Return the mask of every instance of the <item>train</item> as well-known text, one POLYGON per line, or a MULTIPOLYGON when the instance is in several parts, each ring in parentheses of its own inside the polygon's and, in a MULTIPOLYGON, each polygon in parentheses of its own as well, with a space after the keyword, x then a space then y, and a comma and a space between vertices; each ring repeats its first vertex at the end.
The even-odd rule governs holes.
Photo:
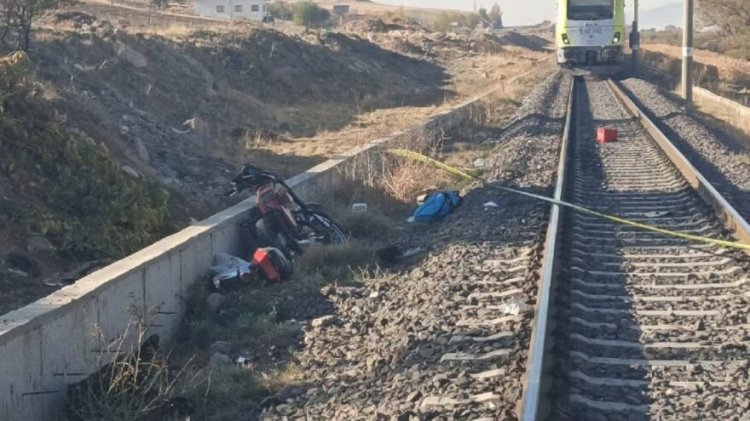
POLYGON ((623 67, 625 40, 627 28, 625 24, 625 0, 557 0, 558 15, 556 28, 557 58, 560 66, 592 73, 618 73, 623 67))

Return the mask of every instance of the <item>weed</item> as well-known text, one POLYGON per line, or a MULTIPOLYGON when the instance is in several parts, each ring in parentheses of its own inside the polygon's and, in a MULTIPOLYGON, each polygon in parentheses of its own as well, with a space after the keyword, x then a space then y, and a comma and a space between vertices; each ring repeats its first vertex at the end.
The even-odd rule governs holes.
POLYGON ((358 213, 348 212, 337 218, 338 221, 342 226, 354 239, 368 241, 372 242, 379 241, 389 238, 394 230, 392 221, 384 215, 374 210, 369 210, 368 212, 362 213, 358 213))
POLYGON ((218 370, 205 370, 189 385, 190 389, 187 396, 190 400, 197 403, 196 419, 210 420, 234 420, 241 419, 249 413, 258 412, 260 399, 269 395, 270 391, 263 383, 258 373, 252 368, 238 366, 225 368, 218 370))
POLYGON ((189 287, 187 295, 186 295, 184 304, 185 308, 185 314, 184 319, 188 321, 193 321, 201 319, 208 307, 207 304, 207 298, 209 294, 209 291, 205 284, 201 282, 196 282, 189 287))
MULTIPOLYGON (((176 373, 171 372, 167 363, 167 357, 160 356, 157 351, 159 337, 153 336, 146 339, 146 328, 143 321, 134 321, 128 325, 125 333, 109 347, 102 351, 100 358, 102 369, 84 381, 70 388, 68 394, 68 411, 69 419, 79 421, 99 420, 112 421, 128 419, 149 420, 167 420, 190 415, 192 405, 180 395, 178 384, 184 373, 184 369, 176 373), (109 354, 123 355, 105 365, 109 354), (128 352, 131 343, 142 344, 132 353, 128 352)), ((104 337, 99 332, 100 340, 104 337)))
POLYGON ((301 367, 294 363, 290 363, 280 368, 276 367, 261 374, 261 380, 266 389, 273 393, 277 393, 288 386, 300 383, 304 378, 305 373, 303 371, 301 367))
POLYGON ((228 339, 231 334, 230 330, 225 325, 220 323, 213 318, 207 318, 199 321, 190 328, 190 337, 195 344, 200 347, 207 347, 216 341, 228 339))
POLYGON ((259 337, 271 332, 275 329, 276 325, 273 315, 265 313, 246 312, 248 313, 242 313, 234 322, 234 330, 237 335, 242 336, 259 337))
POLYGON ((394 158, 388 170, 384 175, 382 181, 383 187, 396 199, 406 202, 413 202, 416 197, 429 191, 438 189, 442 186, 448 184, 451 180, 449 176, 443 171, 427 166, 422 163, 400 158, 394 158))
POLYGON ((328 282, 335 281, 347 281, 352 279, 353 270, 370 266, 375 264, 375 254, 372 247, 352 240, 349 244, 314 247, 307 250, 299 260, 299 271, 303 273, 308 273, 317 274, 328 282))

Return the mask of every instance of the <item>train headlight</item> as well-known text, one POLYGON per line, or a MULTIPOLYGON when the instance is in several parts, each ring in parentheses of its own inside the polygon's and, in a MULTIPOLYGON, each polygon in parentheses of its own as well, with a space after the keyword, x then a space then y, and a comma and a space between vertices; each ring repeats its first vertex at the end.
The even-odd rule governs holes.
POLYGON ((562 40, 565 45, 571 44, 567 34, 565 33, 564 33, 560 36, 562 36, 562 40))
POLYGON ((620 42, 621 38, 621 34, 620 32, 616 32, 614 35, 613 40, 613 44, 616 44, 620 42))

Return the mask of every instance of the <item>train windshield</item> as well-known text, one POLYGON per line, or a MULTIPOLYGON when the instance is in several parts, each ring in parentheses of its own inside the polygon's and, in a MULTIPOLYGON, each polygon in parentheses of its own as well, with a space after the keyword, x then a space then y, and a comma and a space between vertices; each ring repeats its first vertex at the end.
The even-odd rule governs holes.
POLYGON ((612 19, 614 10, 614 0, 569 0, 568 7, 568 19, 573 20, 593 20, 612 19))

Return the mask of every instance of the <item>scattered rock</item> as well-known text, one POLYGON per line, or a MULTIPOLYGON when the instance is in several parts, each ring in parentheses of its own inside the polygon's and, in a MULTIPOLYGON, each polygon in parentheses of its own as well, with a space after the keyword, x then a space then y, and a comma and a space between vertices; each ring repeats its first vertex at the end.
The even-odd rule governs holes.
POLYGON ((27 272, 17 269, 12 268, 8 268, 3 271, 7 274, 17 278, 27 278, 30 276, 27 272))
POLYGON ((149 153, 143 142, 140 138, 135 138, 136 151, 140 159, 145 162, 150 162, 151 160, 149 153))
POLYGON ((415 413, 411 411, 408 411, 398 416, 397 421, 419 421, 420 417, 415 413))
POLYGON ((104 259, 100 260, 96 260, 87 262, 68 272, 61 274, 56 274, 49 278, 44 280, 44 283, 50 286, 62 286, 69 285, 101 268, 102 268, 112 263, 112 259, 104 259))
POLYGON ((140 173, 131 167, 124 164, 121 168, 122 171, 129 176, 133 177, 134 178, 139 178, 141 177, 140 173))
POLYGON ((47 238, 42 235, 31 235, 27 240, 27 250, 31 253, 55 252, 57 249, 47 238))
POLYGON ((228 353, 231 349, 231 343, 227 341, 217 341, 215 342, 209 346, 209 350, 212 354, 220 353, 224 354, 228 353))
MULTIPOLYGON (((423 419, 512 419, 525 371, 527 344, 530 339, 534 312, 518 311, 518 320, 500 328, 513 332, 514 341, 472 341, 471 337, 485 337, 496 333, 495 328, 483 325, 480 321, 505 317, 497 307, 511 298, 494 299, 480 296, 491 287, 479 283, 520 276, 508 272, 518 264, 508 262, 531 250, 518 250, 518 243, 540 241, 546 228, 546 205, 514 199, 484 186, 473 186, 460 211, 425 231, 404 234, 398 244, 418 244, 425 250, 440 250, 434 253, 419 253, 421 258, 386 276, 375 276, 360 287, 326 287, 320 292, 333 303, 336 316, 327 316, 313 321, 304 336, 305 349, 298 357, 308 382, 319 387, 285 404, 292 405, 294 412, 312 419, 382 419, 410 421, 423 419), (511 354, 485 361, 471 361, 476 356, 488 355, 509 346, 511 354), (438 402, 428 413, 419 413, 422 401, 438 402), (504 204, 487 213, 483 204, 491 200, 504 204), (477 381, 471 374, 488 373, 488 378, 477 381), (496 265, 485 264, 485 260, 498 260, 496 265), (527 221, 526 227, 519 226, 522 219, 527 221)), ((565 79, 553 77, 525 103, 514 123, 519 129, 505 131, 497 143, 503 145, 486 160, 485 167, 489 178, 536 189, 548 189, 554 182, 559 154, 559 135, 567 103, 565 79), (512 163, 519 171, 503 171, 512 163)), ((533 305, 536 284, 530 275, 526 282, 518 282, 520 301, 533 305)), ((404 255, 395 246, 389 254, 404 255)))
POLYGON ((148 63, 144 55, 136 51, 132 48, 120 41, 116 41, 114 45, 114 50, 118 57, 129 63, 133 66, 137 68, 141 68, 146 67, 148 63))
POLYGON ((408 395, 406 400, 409 402, 416 402, 420 400, 422 398, 423 394, 419 391, 414 391, 408 395))
POLYGON ((35 275, 39 270, 39 262, 31 256, 23 252, 17 251, 11 251, 6 255, 5 260, 8 267, 27 274, 35 275))
POLYGON ((216 313, 219 311, 226 301, 226 297, 224 295, 217 293, 212 293, 207 297, 206 301, 208 309, 211 313, 216 313))
POLYGON ((330 326, 337 322, 337 317, 332 315, 328 315, 315 319, 311 322, 311 326, 314 328, 321 328, 325 327, 330 326))
POLYGON ((336 289, 335 285, 330 284, 332 285, 327 285, 322 288, 321 289, 321 295, 325 297, 329 297, 334 294, 335 294, 336 290, 336 289))
POLYGON ((209 362, 209 367, 213 369, 219 369, 228 367, 234 365, 231 359, 228 355, 218 352, 216 352, 210 357, 209 362))

